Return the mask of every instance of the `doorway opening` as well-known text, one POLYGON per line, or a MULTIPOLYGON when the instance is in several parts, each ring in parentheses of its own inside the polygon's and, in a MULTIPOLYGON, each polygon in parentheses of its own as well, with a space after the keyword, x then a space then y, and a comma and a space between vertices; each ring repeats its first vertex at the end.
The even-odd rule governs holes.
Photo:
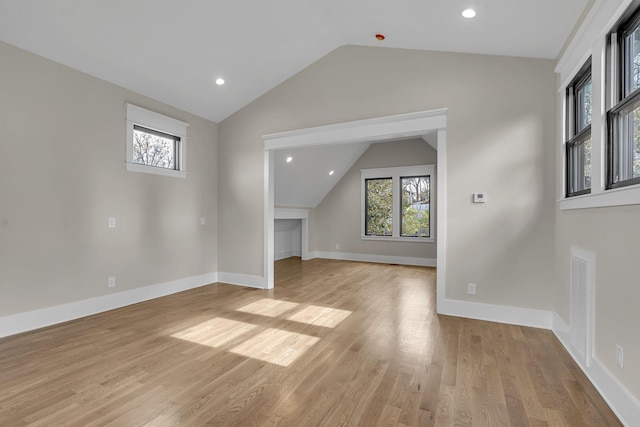
MULTIPOLYGON (((437 283, 436 287, 438 304, 445 298, 446 251, 446 123, 447 109, 439 109, 336 124, 264 135, 264 181, 265 185, 264 198, 264 271, 265 288, 270 289, 274 288, 275 226, 276 210, 274 204, 275 185, 274 172, 274 161, 277 151, 290 148, 359 143, 365 141, 376 142, 400 140, 412 137, 421 137, 437 150, 437 184, 438 203, 436 207, 437 283)), ((301 252, 303 261, 307 254, 303 254, 309 241, 302 237, 301 252)), ((308 210, 305 222, 308 228, 308 210)))

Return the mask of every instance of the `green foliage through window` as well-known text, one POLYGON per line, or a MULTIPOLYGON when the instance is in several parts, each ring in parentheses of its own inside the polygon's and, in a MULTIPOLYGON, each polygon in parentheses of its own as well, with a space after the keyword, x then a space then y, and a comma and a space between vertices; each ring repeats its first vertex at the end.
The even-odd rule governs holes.
POLYGON ((401 177, 402 201, 401 213, 402 218, 400 235, 404 237, 429 237, 430 203, 430 176, 418 176, 414 177, 401 177))
POLYGON ((382 178, 378 179, 365 179, 366 191, 366 235, 383 236, 392 236, 393 217, 392 213, 393 209, 392 186, 393 182, 392 178, 382 178))

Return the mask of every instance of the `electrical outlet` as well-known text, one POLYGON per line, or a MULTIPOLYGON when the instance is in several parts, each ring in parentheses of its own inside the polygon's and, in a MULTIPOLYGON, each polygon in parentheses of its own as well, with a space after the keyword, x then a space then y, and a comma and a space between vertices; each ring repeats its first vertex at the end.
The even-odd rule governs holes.
POLYGON ((616 365, 620 368, 618 369, 623 370, 624 362, 624 354, 623 349, 620 345, 616 345, 616 365))
POLYGON ((108 287, 111 288, 115 287, 116 285, 116 278, 113 276, 112 276, 108 278, 108 287))
POLYGON ((108 227, 111 228, 115 228, 116 226, 116 219, 113 217, 109 217, 108 220, 108 227))
POLYGON ((201 225, 205 225, 206 224, 206 220, 205 217, 201 217, 200 219, 200 223, 201 225))
POLYGON ((468 283, 468 294, 473 295, 477 294, 476 293, 476 289, 477 285, 474 283, 468 283))
POLYGON ((338 243, 337 242, 335 246, 337 250, 340 250, 340 244, 338 243))

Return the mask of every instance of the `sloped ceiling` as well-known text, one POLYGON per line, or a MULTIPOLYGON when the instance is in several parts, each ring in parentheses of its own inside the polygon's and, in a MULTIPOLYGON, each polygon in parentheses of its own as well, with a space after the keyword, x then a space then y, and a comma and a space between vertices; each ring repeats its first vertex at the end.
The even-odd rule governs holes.
POLYGON ((275 165, 274 172, 275 183, 274 190, 274 205, 280 207, 292 207, 313 208, 317 206, 343 176, 368 148, 371 142, 361 142, 341 145, 318 146, 276 151, 274 158, 275 165), (286 161, 287 157, 292 157, 292 161, 288 163, 286 161), (328 173, 333 170, 333 175, 328 173))
POLYGON ((336 48, 348 44, 528 57, 555 58, 589 0, 542 0, 530 1, 498 0, 409 0, 395 1, 373 0, 275 0, 263 1, 175 0, 0 0, 0 40, 216 122, 220 121, 336 48), (471 20, 462 19, 460 12, 470 6, 476 7, 477 17, 471 20), (373 36, 379 31, 388 37, 382 43, 373 36), (219 76, 228 81, 222 87, 214 83, 219 76))

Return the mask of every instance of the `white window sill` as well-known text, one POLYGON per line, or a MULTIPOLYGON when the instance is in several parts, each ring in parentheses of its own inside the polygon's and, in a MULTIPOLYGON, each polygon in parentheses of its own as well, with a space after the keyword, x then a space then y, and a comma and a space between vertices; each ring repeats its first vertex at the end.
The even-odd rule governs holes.
POLYGON ((608 190, 602 192, 582 195, 558 200, 560 210, 566 210, 592 208, 631 205, 640 204, 640 185, 631 186, 608 190))
POLYGON ((186 178, 186 171, 179 171, 157 167, 148 166, 126 162, 126 170, 130 172, 136 172, 152 174, 160 175, 179 178, 186 178))
POLYGON ((379 241, 407 242, 433 243, 435 242, 435 238, 415 237, 403 237, 381 236, 368 236, 366 235, 361 237, 362 240, 379 241))

